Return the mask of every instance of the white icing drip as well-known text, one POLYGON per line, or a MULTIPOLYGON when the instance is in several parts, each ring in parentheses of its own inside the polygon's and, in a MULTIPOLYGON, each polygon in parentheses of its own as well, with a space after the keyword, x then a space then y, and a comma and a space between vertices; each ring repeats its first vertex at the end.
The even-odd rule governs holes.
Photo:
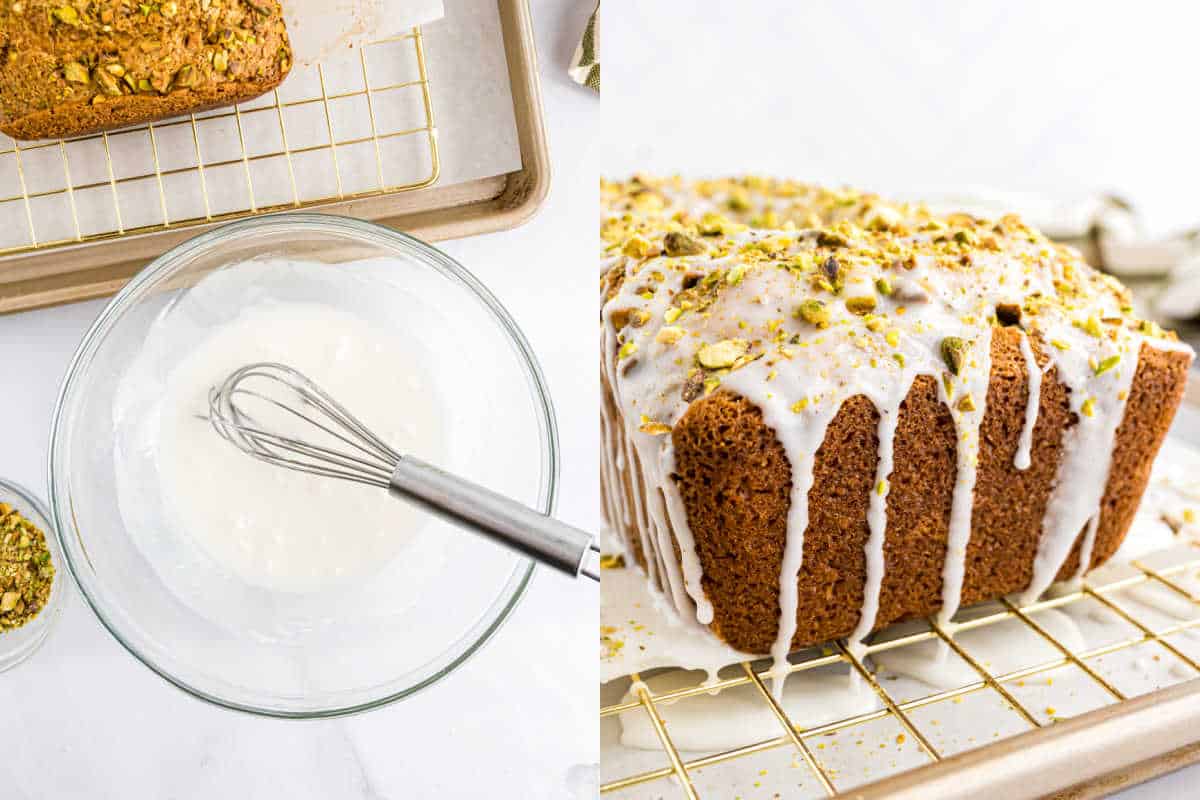
POLYGON ((1023 425, 1014 459, 1014 466, 1023 471, 1031 466, 1031 452, 1034 432, 1040 408, 1041 386, 1043 374, 1038 364, 1027 333, 1022 331, 1019 338, 1021 351, 1025 360, 1028 385, 1028 394, 1023 425))
POLYGON ((944 382, 939 385, 939 394, 950 409, 956 425, 956 478, 953 490, 946 553, 943 567, 942 606, 937 617, 942 624, 948 623, 957 612, 960 605, 967 550, 970 538, 974 491, 977 473, 980 445, 980 429, 986 410, 986 398, 990 377, 992 328, 982 329, 972 347, 970 358, 964 363, 956 393, 951 397, 944 382), (974 408, 968 411, 960 407, 964 397, 972 398, 974 408))
POLYGON ((690 599, 680 562, 676 560, 672 540, 673 531, 668 520, 664 501, 662 484, 655 481, 646 471, 652 468, 647 457, 653 458, 653 453, 641 453, 642 447, 638 447, 638 461, 642 474, 646 476, 646 508, 649 515, 649 526, 653 534, 653 546, 659 560, 659 565, 663 572, 668 591, 676 606, 681 612, 694 609, 694 602, 690 599))
MULTIPOLYGON (((614 475, 610 493, 619 496, 622 525, 635 527, 638 531, 650 581, 658 583, 662 573, 656 556, 657 550, 651 547, 649 524, 642 506, 642 495, 636 483, 640 478, 637 472, 633 471, 633 509, 629 504, 621 477, 633 462, 626 451, 633 445, 623 431, 621 418, 610 418, 605 407, 602 414, 611 432, 611 471, 614 475)), ((613 395, 613 403, 620 407, 616 377, 616 366, 611 355, 617 348, 617 334, 609 323, 602 327, 602 367, 607 384, 613 395)))
POLYGON ((850 646, 856 648, 875 627, 885 567, 884 553, 887 519, 887 499, 890 493, 890 478, 894 465, 894 442, 901 404, 911 388, 915 375, 911 374, 901 381, 899 392, 883 404, 875 402, 879 418, 877 431, 878 451, 874 490, 870 493, 867 517, 869 534, 865 547, 865 579, 863 591, 863 603, 858 624, 849 638, 850 646))
POLYGON ((696 620, 705 625, 712 623, 714 613, 712 606, 704 592, 702 584, 702 566, 695 547, 695 542, 686 518, 686 510, 676 483, 672 477, 675 468, 674 449, 670 437, 664 437, 660 450, 658 467, 661 478, 660 484, 670 524, 680 548, 685 588, 696 605, 696 620))
MULTIPOLYGON (((697 621, 707 625, 713 620, 713 609, 703 590, 702 570, 681 498, 671 476, 675 467, 670 436, 659 438, 640 434, 634 414, 622 414, 625 445, 631 449, 625 460, 634 467, 633 473, 637 483, 633 492, 637 508, 643 548, 648 564, 652 563, 679 611, 693 606, 697 621), (680 559, 676 560, 674 544, 679 545, 680 559)), ((618 405, 624 401, 622 388, 630 385, 622 381, 622 363, 607 357, 604 363, 607 379, 618 405)), ((612 306, 605 307, 604 353, 614 353, 618 350, 616 332, 611 320, 612 306)), ((666 298, 650 303, 651 313, 663 314, 666 298)))
POLYGON ((785 450, 791 469, 791 484, 786 541, 779 578, 779 595, 780 615, 777 636, 770 652, 774 662, 772 690, 777 699, 781 696, 787 669, 787 658, 797 626, 798 582, 803 556, 804 535, 808 526, 809 514, 808 496, 813 483, 815 455, 838 408, 832 403, 825 403, 807 419, 787 411, 792 420, 782 417, 775 408, 776 404, 769 402, 763 410, 764 422, 775 431, 785 450))
POLYGON ((1069 347, 1056 356, 1059 377, 1071 392, 1071 409, 1078 417, 1077 423, 1065 432, 1056 481, 1048 499, 1031 582, 1021 596, 1022 603, 1033 603, 1053 582, 1085 525, 1090 529, 1085 538, 1094 537, 1095 531, 1089 520, 1099 524, 1100 505, 1107 485, 1116 431, 1124 415, 1125 406, 1137 366, 1141 337, 1133 336, 1112 348, 1120 358, 1117 365, 1098 375, 1081 348, 1069 347), (1084 413, 1085 404, 1090 408, 1091 414, 1084 413))
POLYGON ((603 402, 600 417, 601 440, 603 444, 601 448, 600 467, 601 471, 603 512, 609 525, 615 528, 623 528, 629 525, 631 521, 626 510, 624 491, 618 491, 620 477, 614 462, 614 454, 618 446, 614 442, 610 420, 610 413, 603 402))
POLYGON ((655 589, 642 570, 627 558, 625 568, 604 569, 601 590, 602 599, 600 616, 601 634, 600 679, 602 683, 636 672, 643 672, 662 667, 679 667, 706 671, 709 682, 714 682, 721 667, 743 661, 747 656, 720 641, 710 630, 693 619, 676 613, 673 601, 655 589))

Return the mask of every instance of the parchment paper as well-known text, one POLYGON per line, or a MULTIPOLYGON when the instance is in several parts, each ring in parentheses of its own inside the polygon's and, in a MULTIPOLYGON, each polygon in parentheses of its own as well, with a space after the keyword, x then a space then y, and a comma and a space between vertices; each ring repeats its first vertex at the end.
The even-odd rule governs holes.
POLYGON ((431 22, 443 16, 442 0, 282 0, 284 16, 296 64, 310 64, 347 49, 355 49, 366 43, 396 36, 415 26, 431 22))

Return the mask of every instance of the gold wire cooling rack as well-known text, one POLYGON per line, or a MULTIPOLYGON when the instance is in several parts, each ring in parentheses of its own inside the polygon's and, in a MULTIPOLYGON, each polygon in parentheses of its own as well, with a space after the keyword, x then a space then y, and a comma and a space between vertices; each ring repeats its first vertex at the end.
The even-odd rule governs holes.
MULTIPOLYGON (((946 628, 931 619, 898 634, 883 631, 859 654, 841 642, 792 657, 789 674, 841 668, 857 675, 879 699, 876 709, 811 727, 802 718, 792 719, 766 685, 770 662, 746 662, 723 671, 717 683, 705 686, 695 672, 683 687, 656 692, 634 673, 627 701, 601 704, 601 726, 622 714, 645 713, 661 747, 661 766, 614 775, 603 770, 609 751, 602 750, 602 794, 615 798, 784 797, 837 796, 882 779, 877 796, 888 796, 904 787, 915 797, 934 796, 915 769, 943 762, 959 753, 979 754, 977 768, 1006 738, 1028 731, 1052 734, 1047 729, 1075 716, 1063 729, 1093 716, 1137 705, 1139 695, 1150 702, 1200 673, 1200 550, 1190 545, 1093 574, 1080 590, 1022 607, 1006 600, 966 610, 946 628), (683 702, 706 704, 721 693, 747 686, 778 723, 779 734, 720 752, 685 753, 673 743, 670 720, 673 706, 683 702), (874 654, 936 641, 968 664, 976 679, 950 690, 925 694, 900 691, 867 663, 874 654), (1046 612, 1061 609, 1093 613, 1098 609, 1119 622, 1120 634, 1082 650, 1047 625, 1046 612), (1042 644, 1025 654, 1017 651, 1002 670, 974 655, 971 634, 999 625, 1016 626, 1042 644), (998 724, 995 715, 977 737, 948 737, 944 729, 954 714, 981 716, 982 706, 998 708, 1008 717, 998 724), (1146 590, 1165 592, 1177 605, 1172 616, 1160 614, 1135 601, 1146 590), (861 747, 868 728, 883 742, 881 754, 861 747), (719 772, 739 769, 735 793, 719 772), (903 772, 912 778, 902 787, 894 782, 903 772), (1141 663, 1138 671, 1127 669, 1130 656, 1141 663), (862 767, 865 755, 874 757, 874 767, 862 767)), ((1194 682, 1184 690, 1193 732, 1200 705, 1194 682)), ((967 789, 947 768, 951 797, 967 789)), ((1029 760, 1036 751, 1008 749, 1007 756, 1029 760)), ((1165 766, 1170 767, 1196 759, 1192 753, 1165 766)), ((1157 709, 1145 705, 1142 716, 1152 716, 1157 709)), ((1058 776, 1060 788, 1073 783, 1058 776)), ((1071 797, 1094 796, 1082 790, 1071 797)), ((1131 721, 1124 732, 1135 732, 1131 721)))
POLYGON ((259 99, 225 108, 117 131, 63 140, 22 143, 0 138, 0 256, 13 256, 96 241, 225 221, 266 212, 313 207, 331 202, 411 191, 434 184, 441 168, 421 30, 415 27, 409 33, 369 44, 358 49, 358 57, 294 69, 282 86, 259 99))

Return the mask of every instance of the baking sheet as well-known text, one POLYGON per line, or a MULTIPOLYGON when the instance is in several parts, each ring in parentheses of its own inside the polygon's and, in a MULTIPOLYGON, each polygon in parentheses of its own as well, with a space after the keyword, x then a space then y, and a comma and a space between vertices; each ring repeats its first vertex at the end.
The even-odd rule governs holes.
POLYGON ((438 100, 438 81, 404 81, 404 76, 429 65, 420 31, 358 51, 358 62, 341 62, 312 74, 297 70, 294 84, 280 89, 287 97, 211 112, 182 120, 69 141, 0 146, 0 314, 112 294, 149 259, 217 222, 298 207, 378 221, 432 242, 519 226, 536 212, 548 192, 549 162, 528 0, 451 0, 446 18, 430 25, 441 53, 433 61, 445 69, 445 101, 438 100), (438 160, 438 123, 446 134, 445 156, 438 160), (34 164, 30 179, 40 192, 27 189, 24 163, 34 164), (348 86, 360 80, 357 91, 331 92, 329 87, 348 86), (96 182, 81 185, 75 174, 90 175, 96 182), (5 180, 20 193, 4 197, 5 180), (441 102, 445 114, 434 119, 434 104, 441 102), (284 152, 271 150, 271 140, 285 144, 284 152), (403 128, 419 116, 422 127, 403 128), (205 153, 228 160, 205 162, 205 153), (83 151, 73 160, 67 149, 83 151))
POLYGON ((443 163, 438 186, 448 186, 520 170, 522 164, 499 7, 494 0, 445 0, 445 18, 425 26, 426 51, 443 163))

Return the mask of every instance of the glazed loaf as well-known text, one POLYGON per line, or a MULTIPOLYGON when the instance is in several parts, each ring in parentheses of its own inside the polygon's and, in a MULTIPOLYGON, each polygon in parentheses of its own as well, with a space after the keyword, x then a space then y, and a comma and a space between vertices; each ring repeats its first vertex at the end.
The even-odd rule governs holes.
POLYGON ((884 202, 872 195, 751 179, 694 183, 642 179, 602 186, 602 478, 605 513, 632 556, 681 614, 693 615, 736 649, 782 657, 792 649, 841 637, 859 638, 898 619, 934 614, 949 618, 960 606, 1019 592, 1035 598, 1053 581, 1074 578, 1113 555, 1132 520, 1155 456, 1182 395, 1192 353, 1169 334, 1133 316, 1126 290, 1012 217, 992 222, 884 202))
POLYGON ((279 0, 168 0, 164 2, 133 2, 129 0, 2 0, 0 7, 0 131, 20 140, 77 136, 248 100, 276 87, 288 73, 292 58, 279 0))

